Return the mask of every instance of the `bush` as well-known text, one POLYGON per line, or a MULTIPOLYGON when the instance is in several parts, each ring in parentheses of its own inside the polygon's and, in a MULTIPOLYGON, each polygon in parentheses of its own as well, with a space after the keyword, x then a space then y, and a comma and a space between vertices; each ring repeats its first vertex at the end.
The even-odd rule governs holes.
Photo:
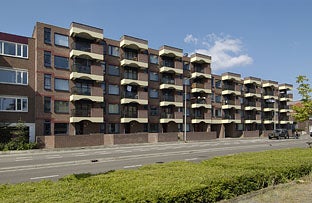
POLYGON ((67 176, 56 182, 46 181, 31 183, 25 183, 13 185, 0 185, 0 202, 215 202, 224 199, 229 199, 242 194, 280 183, 284 183, 309 174, 312 170, 312 149, 307 148, 305 149, 294 149, 280 150, 252 153, 246 153, 216 158, 199 163, 183 162, 174 162, 162 164, 155 164, 144 166, 136 170, 127 170, 111 171, 107 173, 96 175, 84 174, 67 176))

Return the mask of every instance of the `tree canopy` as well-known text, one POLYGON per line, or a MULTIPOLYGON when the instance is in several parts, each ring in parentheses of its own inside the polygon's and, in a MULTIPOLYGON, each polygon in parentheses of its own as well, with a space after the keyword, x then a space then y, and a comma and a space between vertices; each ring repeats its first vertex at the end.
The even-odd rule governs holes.
POLYGON ((300 103, 297 104, 292 107, 294 111, 294 117, 296 121, 303 122, 309 120, 309 119, 312 115, 312 102, 311 97, 312 89, 309 83, 309 79, 305 76, 299 75, 297 78, 296 83, 300 84, 299 85, 297 89, 302 98, 300 103))

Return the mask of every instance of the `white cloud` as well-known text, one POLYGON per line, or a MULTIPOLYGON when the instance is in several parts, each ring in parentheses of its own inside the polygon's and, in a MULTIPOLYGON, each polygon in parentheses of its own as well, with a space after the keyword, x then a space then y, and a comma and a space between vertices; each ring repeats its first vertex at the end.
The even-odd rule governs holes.
POLYGON ((186 34, 188 35, 184 38, 184 42, 187 43, 192 43, 197 44, 198 40, 197 38, 193 37, 193 35, 191 34, 186 34))
MULTIPOLYGON (((193 52, 202 53, 200 54, 210 55, 212 58, 212 69, 216 70, 227 69, 232 67, 243 66, 248 65, 253 63, 253 59, 248 54, 244 53, 243 44, 240 39, 236 39, 230 36, 224 36, 223 34, 217 35, 212 33, 208 35, 202 40, 201 39, 201 44, 204 48, 197 49, 193 52)), ((196 39, 196 43, 199 41, 198 38, 194 37, 190 34, 183 40, 186 42, 192 42, 192 39, 196 39)))

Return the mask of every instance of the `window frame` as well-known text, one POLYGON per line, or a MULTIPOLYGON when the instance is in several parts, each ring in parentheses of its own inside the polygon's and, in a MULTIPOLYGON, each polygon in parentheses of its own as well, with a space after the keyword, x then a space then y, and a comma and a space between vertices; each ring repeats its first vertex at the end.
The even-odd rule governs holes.
POLYGON ((54 44, 55 46, 66 47, 68 48, 69 46, 69 37, 66 35, 58 33, 54 33, 54 44), (56 40, 57 35, 58 36, 67 38, 67 45, 60 44, 56 43, 60 41, 58 40, 56 40))
POLYGON ((0 112, 28 112, 28 106, 29 102, 28 101, 28 97, 19 97, 9 96, 5 96, 1 95, 0 98, 0 112), (6 110, 2 109, 3 107, 2 101, 1 100, 3 99, 11 99, 15 100, 14 103, 14 110, 6 110), (25 110, 23 107, 24 103, 25 100, 26 102, 26 106, 25 110), (17 106, 20 105, 19 107, 17 106))
POLYGON ((68 101, 58 100, 54 100, 54 113, 59 114, 69 114, 69 103, 68 101), (63 110, 58 109, 58 110, 56 109, 60 107, 60 104, 65 104, 65 108, 63 105, 61 109, 63 110), (63 108, 65 109, 62 109, 63 108))
POLYGON ((3 40, 0 40, 0 55, 13 57, 20 58, 28 59, 28 44, 24 44, 20 43, 11 42, 3 40), (14 45, 14 54, 11 54, 5 53, 5 43, 14 45), (25 49, 26 47, 26 51, 25 49))
POLYGON ((120 57, 120 48, 117 46, 109 45, 108 48, 108 55, 116 57, 120 57), (114 54, 113 48, 117 48, 118 50, 116 53, 118 52, 118 54, 114 54))
POLYGON ((47 44, 51 44, 52 43, 51 40, 51 28, 45 27, 44 28, 44 43, 47 44))
POLYGON ((112 114, 115 115, 120 114, 120 105, 118 104, 114 104, 110 103, 109 105, 108 103, 108 114, 112 114), (111 112, 110 109, 111 111, 110 107, 116 108, 117 106, 117 112, 111 112))
POLYGON ((0 68, 0 72, 1 70, 5 71, 16 72, 14 73, 15 75, 15 82, 2 82, 0 81, 1 84, 19 85, 22 85, 27 86, 28 84, 28 71, 26 70, 18 69, 14 69, 0 68), (24 79, 24 75, 25 73, 27 74, 26 77, 26 83, 23 83, 24 79), (19 76, 20 74, 20 78, 18 78, 19 76), (17 82, 20 81, 22 82, 17 82))
POLYGON ((69 92, 69 80, 67 79, 58 78, 54 78, 54 90, 57 91, 69 92), (57 89, 57 83, 58 85, 57 81, 67 81, 68 87, 67 89, 57 89))
POLYGON ((109 65, 108 68, 108 75, 113 76, 120 76, 120 67, 115 65, 109 65), (115 71, 111 72, 111 70, 118 70, 118 74, 116 73, 113 72, 115 71), (112 69, 113 68, 115 69, 112 69))
POLYGON ((52 75, 50 74, 44 74, 44 89, 47 90, 52 90, 52 75), (48 83, 49 80, 49 85, 48 83))
POLYGON ((120 87, 117 85, 113 84, 109 84, 108 87, 108 94, 111 95, 120 95, 120 87), (118 93, 116 93, 116 94, 111 92, 111 87, 113 87, 113 86, 118 88, 118 93))
POLYGON ((69 58, 61 56, 54 55, 54 68, 66 70, 69 70, 69 58), (60 64, 56 64, 57 59, 65 59, 67 63, 67 66, 65 67, 57 66, 60 64))
POLYGON ((52 55, 50 51, 44 51, 44 66, 47 67, 51 67, 52 65, 52 55), (49 57, 49 61, 48 64, 46 60, 48 56, 49 57))
POLYGON ((51 113, 52 101, 51 97, 44 96, 44 113, 51 113))

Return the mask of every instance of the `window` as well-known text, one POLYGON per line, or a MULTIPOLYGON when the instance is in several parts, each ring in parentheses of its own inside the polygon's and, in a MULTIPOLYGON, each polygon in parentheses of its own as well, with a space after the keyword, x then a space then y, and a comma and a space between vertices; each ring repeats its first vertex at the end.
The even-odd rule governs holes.
POLYGON ((158 133, 159 129, 159 127, 157 123, 150 123, 149 126, 149 132, 152 133, 158 133))
POLYGON ((119 86, 117 85, 109 85, 109 91, 108 89, 109 92, 107 93, 114 95, 119 95, 119 86))
POLYGON ((55 90, 64 91, 69 91, 69 81, 65 79, 61 79, 55 78, 54 83, 55 81, 55 90))
POLYGON ((47 67, 51 67, 51 52, 47 51, 44 51, 44 66, 47 67))
POLYGON ((28 45, 24 44, 20 44, 11 42, 0 41, 0 54, 9 56, 25 58, 28 58, 28 45))
POLYGON ((103 123, 101 123, 99 129, 100 127, 99 132, 101 133, 105 133, 105 124, 103 123))
MULTIPOLYGON (((178 128, 179 132, 184 132, 185 128, 184 130, 184 124, 178 124, 178 128)), ((190 132, 190 124, 186 124, 186 132, 190 132)))
POLYGON ((109 47, 108 51, 109 53, 108 54, 112 56, 116 56, 119 57, 119 47, 113 46, 109 46, 108 49, 109 47))
MULTIPOLYGON (((190 116, 190 109, 188 108, 186 108, 186 116, 190 116)), ((185 109, 183 109, 183 117, 185 114, 185 109)))
POLYGON ((211 102, 214 102, 215 100, 215 94, 213 93, 211 93, 211 102))
POLYGON ((157 116, 159 113, 157 106, 150 106, 150 115, 153 116, 157 116))
POLYGON ((55 33, 54 36, 54 44, 60 46, 68 47, 68 36, 63 35, 55 33))
POLYGON ((183 64, 183 70, 190 70, 190 66, 189 62, 184 61, 183 64))
POLYGON ((101 87, 103 91, 103 95, 105 95, 106 91, 106 83, 101 83, 101 87))
POLYGON ((51 74, 44 74, 44 89, 47 90, 51 90, 51 74))
POLYGON ((50 120, 45 120, 44 123, 44 128, 43 126, 44 130, 43 135, 51 135, 51 124, 50 120))
POLYGON ((183 84, 186 86, 190 86, 190 79, 188 78, 184 78, 183 80, 183 84))
POLYGON ((215 116, 217 117, 221 117, 222 116, 221 109, 215 109, 215 116))
POLYGON ((118 66, 110 65, 109 65, 108 69, 108 73, 109 75, 118 76, 120 75, 120 68, 118 66))
POLYGON ((217 88, 221 88, 221 83, 222 85, 221 81, 216 81, 215 84, 216 89, 217 88))
POLYGON ((46 27, 44 29, 44 43, 49 44, 51 44, 51 29, 46 27))
POLYGON ((158 64, 158 56, 156 55, 152 55, 152 53, 149 57, 150 61, 150 63, 154 64, 158 64))
POLYGON ((215 102, 217 103, 221 103, 221 96, 219 95, 215 95, 215 102))
POLYGON ((69 62, 68 58, 59 56, 54 56, 54 67, 57 68, 65 69, 69 69, 69 62))
POLYGON ((0 97, 0 111, 14 111, 27 112, 28 110, 28 98, 24 97, 0 97))
POLYGON ((44 97, 44 112, 47 113, 51 112, 51 97, 44 97))
POLYGON ((159 94, 158 96, 158 90, 156 89, 151 89, 150 88, 149 93, 150 98, 158 98, 159 94))
POLYGON ((119 114, 119 104, 109 104, 108 107, 109 114, 119 114))
POLYGON ((58 100, 54 101, 54 112, 57 113, 69 113, 69 102, 67 101, 56 101, 58 100))
POLYGON ((149 75, 151 81, 159 81, 159 77, 158 73, 154 72, 150 72, 149 75))
POLYGON ((215 83, 214 85, 215 81, 213 76, 211 79, 211 84, 212 88, 215 87, 215 83))
POLYGON ((109 123, 108 126, 108 133, 119 133, 119 124, 117 123, 109 123))
POLYGON ((54 135, 63 134, 67 134, 68 130, 68 124, 66 123, 55 123, 54 126, 54 135))
POLYGON ((27 85, 28 83, 28 72, 26 71, 11 69, 0 69, 0 83, 18 84, 23 85, 27 85))

